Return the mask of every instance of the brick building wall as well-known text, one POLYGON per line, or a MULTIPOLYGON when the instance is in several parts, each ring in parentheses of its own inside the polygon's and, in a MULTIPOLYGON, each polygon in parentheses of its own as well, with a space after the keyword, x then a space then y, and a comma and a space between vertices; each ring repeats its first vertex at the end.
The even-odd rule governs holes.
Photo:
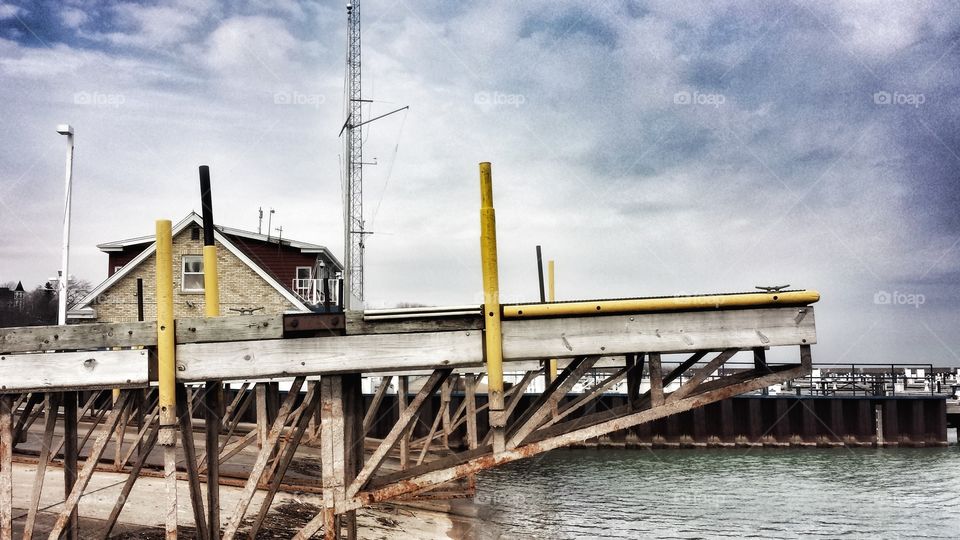
MULTIPOLYGON (((221 315, 240 315, 229 308, 251 308, 264 307, 257 314, 281 313, 297 308, 237 257, 218 243, 218 267, 221 315)), ((144 319, 156 320, 156 257, 154 253, 97 298, 93 304, 98 322, 131 322, 137 320, 136 282, 138 278, 143 278, 144 302, 144 319)), ((202 240, 192 240, 190 232, 191 227, 187 227, 173 239, 174 312, 176 318, 204 317, 204 292, 185 292, 182 288, 182 260, 184 255, 202 255, 202 240)))

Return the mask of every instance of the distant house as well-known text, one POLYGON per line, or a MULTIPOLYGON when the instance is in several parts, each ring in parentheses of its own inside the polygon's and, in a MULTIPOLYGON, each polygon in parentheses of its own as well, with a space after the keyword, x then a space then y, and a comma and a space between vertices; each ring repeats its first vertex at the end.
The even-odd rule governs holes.
POLYGON ((8 287, 0 287, 0 307, 11 309, 21 309, 23 305, 25 293, 22 283, 18 281, 17 285, 13 290, 8 287))
MULTIPOLYGON (((215 240, 218 247, 218 270, 221 315, 319 312, 337 305, 342 264, 325 246, 220 226, 216 226, 215 240)), ((156 319, 156 247, 153 235, 99 244, 97 248, 108 254, 108 277, 70 309, 70 321, 129 322, 138 320, 137 280, 142 280, 144 320, 156 319)), ((173 226, 174 311, 177 318, 204 316, 204 298, 202 220, 196 213, 191 213, 173 226)))

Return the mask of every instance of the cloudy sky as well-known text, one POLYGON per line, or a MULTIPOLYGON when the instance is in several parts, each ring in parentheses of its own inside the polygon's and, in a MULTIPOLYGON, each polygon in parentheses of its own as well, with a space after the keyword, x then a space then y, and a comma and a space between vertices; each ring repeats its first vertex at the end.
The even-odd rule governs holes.
MULTIPOLYGON (((923 362, 960 366, 959 215, 960 7, 954 2, 561 2, 551 1, 466 3, 363 0, 364 90, 368 117, 408 104, 409 111, 375 122, 366 133, 365 157, 379 163, 366 169, 367 273, 367 305, 480 303, 477 162, 493 161, 503 295, 509 300, 536 299, 535 244, 557 262, 558 296, 564 299, 748 290, 755 285, 787 284, 821 291, 815 359, 821 362, 923 362)), ((0 280, 22 280, 31 288, 55 274, 59 261, 65 140, 53 128, 67 121, 77 130, 72 274, 97 283, 106 276, 106 258, 94 244, 152 232, 155 218, 179 219, 198 206, 197 165, 211 165, 218 223, 256 230, 258 207, 272 208, 285 236, 342 248, 340 163, 346 18, 343 2, 289 1, 127 3, 37 0, 0 3, 0 280)))

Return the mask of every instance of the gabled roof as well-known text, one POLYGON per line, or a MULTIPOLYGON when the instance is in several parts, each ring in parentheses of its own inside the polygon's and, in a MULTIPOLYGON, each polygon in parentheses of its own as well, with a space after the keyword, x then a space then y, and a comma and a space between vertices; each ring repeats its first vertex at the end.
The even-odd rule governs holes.
MULTIPOLYGON (((126 245, 135 245, 141 243, 150 242, 149 246, 123 267, 95 288, 70 309, 74 310, 81 310, 92 307, 91 303, 98 297, 124 277, 129 274, 156 251, 156 244, 152 236, 133 239, 138 241, 126 245)), ((221 230, 217 228, 214 239, 249 267, 298 309, 305 312, 310 311, 309 307, 291 291, 282 285, 266 271, 247 256, 229 240, 221 230)), ((192 212, 172 227, 172 236, 175 237, 191 224, 195 224, 202 227, 202 219, 198 214, 192 212)))
MULTIPOLYGON (((338 268, 342 270, 342 265, 329 249, 322 245, 288 239, 282 239, 277 237, 229 227, 215 225, 216 229, 224 234, 266 242, 274 242, 297 249, 306 254, 322 254, 338 268)), ((103 243, 96 246, 103 252, 118 252, 130 246, 154 243, 154 235, 148 235, 103 243)), ((184 219, 194 216, 196 222, 202 227, 202 218, 194 211, 184 219)))
POLYGON ((24 288, 21 281, 18 281, 16 288, 15 287, 14 292, 25 292, 24 288))

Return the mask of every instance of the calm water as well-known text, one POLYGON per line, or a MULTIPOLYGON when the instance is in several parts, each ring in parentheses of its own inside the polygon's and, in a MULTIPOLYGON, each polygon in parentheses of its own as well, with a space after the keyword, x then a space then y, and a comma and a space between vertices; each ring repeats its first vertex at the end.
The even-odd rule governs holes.
POLYGON ((484 473, 478 480, 477 502, 500 531, 474 531, 474 537, 536 538, 960 538, 960 450, 955 446, 937 449, 794 449, 640 450, 565 450, 484 473))

